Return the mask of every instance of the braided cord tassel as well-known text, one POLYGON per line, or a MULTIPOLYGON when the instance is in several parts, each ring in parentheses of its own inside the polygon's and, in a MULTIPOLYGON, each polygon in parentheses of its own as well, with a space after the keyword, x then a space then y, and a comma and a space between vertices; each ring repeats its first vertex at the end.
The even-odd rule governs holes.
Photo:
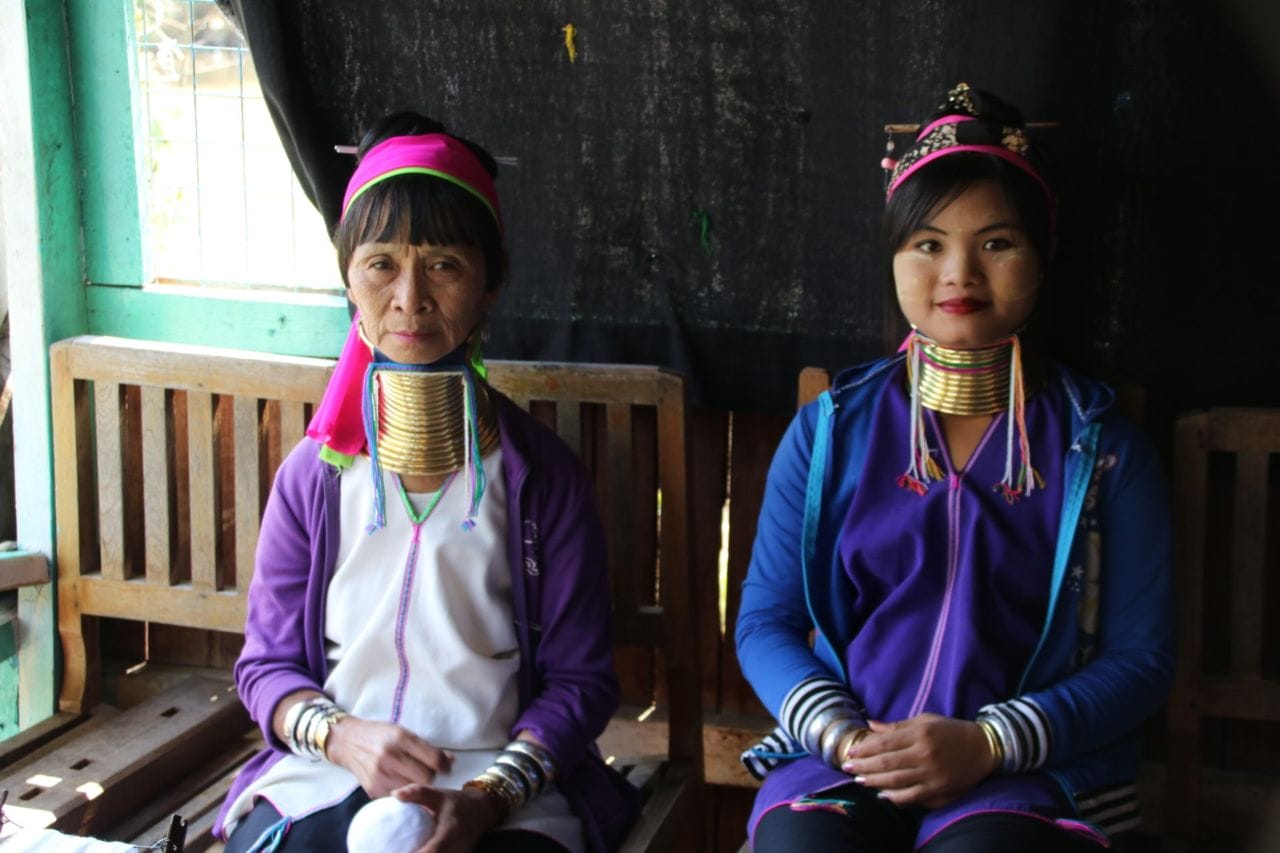
POLYGON ((471 499, 466 519, 462 523, 463 530, 472 530, 475 526, 480 504, 487 484, 485 471, 480 453, 480 441, 475 383, 476 379, 472 369, 463 369, 463 379, 465 386, 465 411, 466 425, 464 441, 465 451, 465 464, 468 470, 468 489, 471 499))
POLYGON ((922 347, 918 335, 914 331, 907 340, 907 364, 910 387, 909 468, 896 479, 898 485, 919 495, 925 494, 931 481, 941 479, 941 474, 929 451, 920 392, 922 347))
POLYGON ((362 413, 371 463, 371 471, 374 493, 373 520, 366 528, 366 533, 371 534, 385 527, 385 493, 378 448, 378 415, 376 369, 376 364, 370 364, 366 372, 364 392, 362 396, 362 413))
POLYGON ((1006 464, 1003 478, 995 487, 1011 505, 1038 487, 1043 488, 1044 481, 1032 464, 1029 438, 1026 423, 1026 395, 1021 343, 1016 333, 1010 339, 1012 347, 1006 439, 1006 464), (1019 463, 1016 474, 1014 468, 1015 432, 1019 463))

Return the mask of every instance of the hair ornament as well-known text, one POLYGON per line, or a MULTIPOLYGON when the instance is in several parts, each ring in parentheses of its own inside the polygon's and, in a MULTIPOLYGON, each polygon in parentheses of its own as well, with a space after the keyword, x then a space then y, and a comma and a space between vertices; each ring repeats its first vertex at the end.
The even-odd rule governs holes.
POLYGON ((1058 126, 1055 122, 1026 123, 1019 111, 995 96, 962 82, 950 90, 931 118, 922 124, 886 124, 886 157, 880 162, 886 173, 886 200, 890 199, 899 185, 922 167, 941 157, 959 153, 981 153, 998 157, 1014 165, 1035 179, 1045 191, 1051 210, 1056 206, 1053 193, 1044 176, 1043 164, 1037 149, 1026 128, 1058 126), (913 143, 900 157, 893 158, 894 133, 917 133, 913 143))

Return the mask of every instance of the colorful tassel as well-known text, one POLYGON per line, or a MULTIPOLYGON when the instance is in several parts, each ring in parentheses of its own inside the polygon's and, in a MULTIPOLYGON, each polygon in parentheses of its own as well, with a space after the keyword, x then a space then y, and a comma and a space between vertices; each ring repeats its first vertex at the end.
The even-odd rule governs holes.
POLYGON ((364 393, 362 397, 362 412, 365 428, 367 446, 371 462, 371 473, 374 492, 373 520, 366 528, 366 533, 371 534, 385 527, 385 498, 382 469, 379 458, 378 400, 376 396, 379 392, 376 380, 377 363, 371 363, 366 371, 364 393))
MULTIPOLYGON (((1015 334, 1006 339, 1011 351, 1010 356, 1006 415, 1005 468, 1002 479, 993 486, 1011 505, 1044 485, 1043 479, 1032 465, 1030 444, 1026 421, 1026 399, 1025 376, 1020 338, 1015 334)), ((909 440, 909 464, 907 470, 896 479, 900 487, 924 496, 932 482, 941 480, 944 476, 929 447, 923 412, 921 389, 924 342, 937 346, 914 329, 899 350, 905 350, 910 391, 909 440)))
MULTIPOLYGON (((386 526, 386 502, 379 448, 379 385, 376 372, 391 370, 409 371, 420 370, 419 366, 380 362, 371 363, 366 372, 364 392, 361 400, 367 447, 371 462, 371 474, 374 493, 373 519, 365 530, 370 535, 386 526)), ((474 529, 487 482, 482 457, 474 369, 469 365, 461 369, 465 386, 464 403, 464 464, 467 474, 467 484, 470 497, 468 512, 462 524, 464 531, 474 529)))

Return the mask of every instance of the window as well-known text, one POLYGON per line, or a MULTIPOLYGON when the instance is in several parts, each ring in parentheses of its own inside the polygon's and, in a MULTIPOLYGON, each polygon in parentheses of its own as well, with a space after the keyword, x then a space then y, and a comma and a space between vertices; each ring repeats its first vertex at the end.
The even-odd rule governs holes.
POLYGON ((132 0, 137 84, 135 144, 138 152, 144 283, 334 291, 342 287, 323 220, 302 192, 272 125, 247 46, 211 0, 132 0))

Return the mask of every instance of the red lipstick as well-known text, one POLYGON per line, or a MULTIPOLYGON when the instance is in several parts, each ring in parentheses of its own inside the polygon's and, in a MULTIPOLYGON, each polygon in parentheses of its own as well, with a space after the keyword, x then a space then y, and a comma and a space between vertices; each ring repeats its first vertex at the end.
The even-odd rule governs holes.
POLYGON ((955 314, 969 314, 985 308, 988 304, 987 302, 971 298, 957 298, 938 303, 938 308, 945 312, 955 314))

